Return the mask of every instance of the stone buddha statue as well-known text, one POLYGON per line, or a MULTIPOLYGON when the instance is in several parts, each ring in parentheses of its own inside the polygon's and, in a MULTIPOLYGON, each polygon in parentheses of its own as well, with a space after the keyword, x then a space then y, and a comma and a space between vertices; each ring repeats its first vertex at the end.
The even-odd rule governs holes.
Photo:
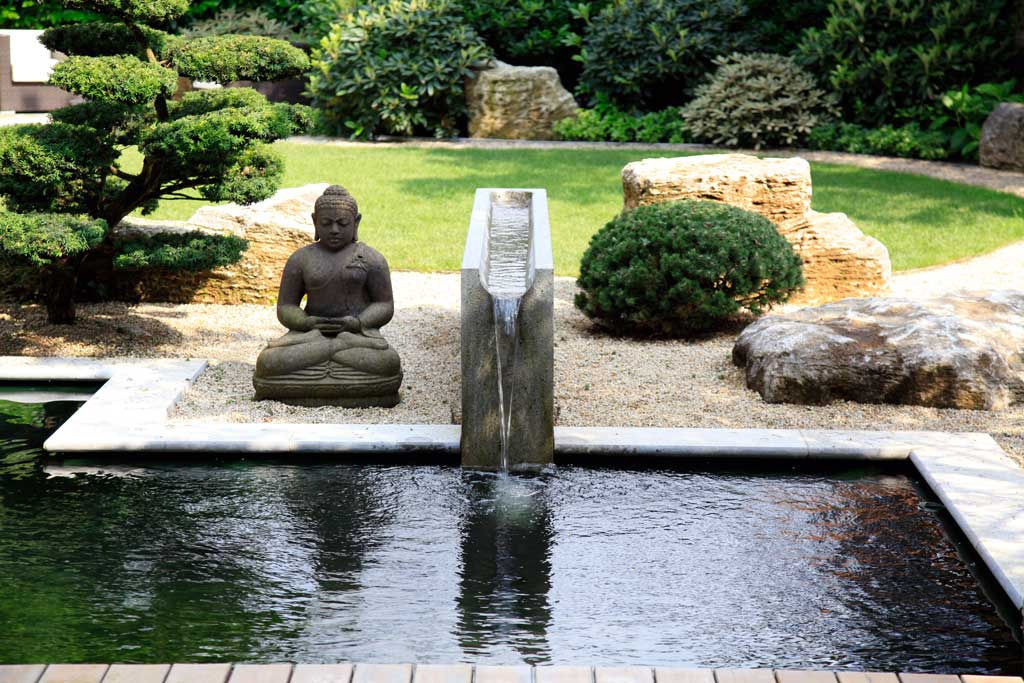
POLYGON ((317 241, 297 250, 288 259, 281 278, 276 317, 290 331, 267 346, 258 356, 253 380, 256 400, 273 399, 294 405, 360 407, 392 407, 399 402, 398 390, 403 377, 399 357, 378 330, 393 318, 393 297, 388 264, 379 252, 356 240, 361 217, 355 200, 342 186, 329 186, 316 201, 312 216, 317 241), (305 310, 299 305, 306 296, 305 310))

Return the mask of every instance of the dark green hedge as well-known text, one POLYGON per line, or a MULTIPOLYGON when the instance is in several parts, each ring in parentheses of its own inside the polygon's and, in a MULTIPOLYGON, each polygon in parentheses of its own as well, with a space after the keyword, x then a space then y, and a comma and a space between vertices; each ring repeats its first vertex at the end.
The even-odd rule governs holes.
POLYGON ((55 261, 82 253, 100 244, 106 234, 107 226, 104 221, 78 215, 41 213, 14 213, 0 210, 0 255, 7 260, 21 260, 37 266, 46 266, 55 261))
POLYGON ((226 35, 197 38, 177 42, 164 53, 181 75, 198 80, 226 83, 238 80, 267 81, 296 76, 309 69, 309 59, 303 51, 282 40, 258 36, 226 35))

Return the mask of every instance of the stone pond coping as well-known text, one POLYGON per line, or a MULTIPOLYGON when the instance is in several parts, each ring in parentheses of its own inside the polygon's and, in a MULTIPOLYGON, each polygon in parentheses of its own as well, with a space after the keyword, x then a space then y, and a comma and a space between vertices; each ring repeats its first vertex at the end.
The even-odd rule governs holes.
POLYGON ((461 664, 443 665, 380 664, 216 664, 160 664, 142 665, 120 664, 68 664, 0 666, 0 683, 736 683, 1024 683, 1020 676, 994 676, 753 669, 690 669, 665 667, 499 666, 461 664))
MULTIPOLYGON (((909 460, 947 509, 1015 606, 1024 609, 1024 472, 988 434, 967 433, 806 430, 577 427, 555 427, 555 455, 595 463, 614 457, 697 458, 909 460)), ((231 424, 168 424, 168 413, 190 384, 207 366, 206 361, 170 359, 111 359, 0 357, 0 381, 74 380, 106 382, 44 445, 47 450, 74 453, 118 451, 155 453, 168 452, 332 454, 399 454, 413 456, 457 455, 461 430, 457 425, 231 424)))

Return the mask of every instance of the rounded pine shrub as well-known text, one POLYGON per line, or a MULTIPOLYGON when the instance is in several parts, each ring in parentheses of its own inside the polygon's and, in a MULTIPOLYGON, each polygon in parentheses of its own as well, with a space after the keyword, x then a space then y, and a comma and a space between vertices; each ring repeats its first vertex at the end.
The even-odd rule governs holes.
POLYGON ((368 137, 381 134, 409 135, 426 132, 440 137, 454 135, 466 110, 463 84, 473 65, 491 58, 491 52, 472 28, 465 23, 457 8, 445 0, 388 0, 344 17, 321 42, 314 54, 309 89, 315 106, 322 111, 325 125, 334 133, 342 133, 355 137, 368 137))
POLYGON ((767 53, 735 54, 714 59, 718 68, 705 84, 698 88, 693 99, 682 110, 687 128, 698 141, 736 147, 792 146, 805 140, 814 127, 827 121, 836 111, 835 99, 816 87, 813 77, 788 57, 767 53))
POLYGON ((632 333, 681 335, 707 330, 745 308, 756 315, 772 304, 782 302, 803 285, 801 260, 768 219, 723 203, 685 200, 644 206, 623 212, 594 235, 581 261, 576 306, 601 325, 632 333))

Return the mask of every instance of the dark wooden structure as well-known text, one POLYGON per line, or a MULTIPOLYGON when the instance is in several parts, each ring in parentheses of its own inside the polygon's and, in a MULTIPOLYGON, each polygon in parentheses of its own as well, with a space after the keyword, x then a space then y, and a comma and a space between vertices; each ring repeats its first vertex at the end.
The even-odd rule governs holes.
POLYGON ((8 35, 0 35, 0 111, 29 112, 47 112, 69 105, 75 96, 59 88, 42 83, 29 83, 13 82, 12 75, 11 40, 8 35))

